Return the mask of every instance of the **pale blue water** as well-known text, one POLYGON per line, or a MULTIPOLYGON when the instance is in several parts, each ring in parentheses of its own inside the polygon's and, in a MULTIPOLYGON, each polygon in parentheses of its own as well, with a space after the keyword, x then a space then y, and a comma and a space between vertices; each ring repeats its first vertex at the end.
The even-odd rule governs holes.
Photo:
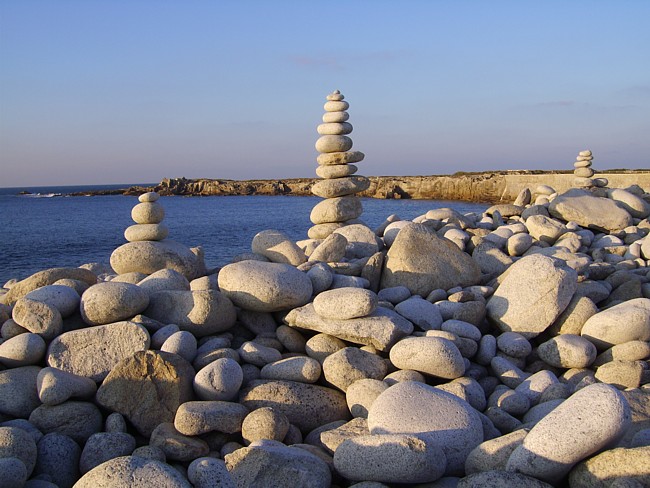
MULTIPOLYGON (((133 223, 130 217, 131 208, 138 203, 136 197, 121 196, 67 197, 48 197, 17 196, 18 191, 25 190, 40 194, 63 193, 102 188, 123 188, 130 185, 0 189, 0 286, 12 278, 23 279, 40 270, 60 266, 77 266, 90 262, 108 262, 113 250, 126 242, 123 236, 124 229, 133 223)), ((311 208, 322 199, 314 197, 263 196, 230 196, 226 197, 161 197, 160 202, 166 211, 165 224, 171 229, 169 238, 190 246, 200 245, 204 248, 208 267, 223 266, 235 255, 250 251, 251 240, 257 232, 267 229, 280 229, 295 240, 306 239, 311 208)), ((429 200, 393 200, 363 199, 364 212, 362 218, 371 228, 377 227, 391 214, 397 214, 404 219, 411 219, 433 208, 450 207, 462 212, 481 212, 487 208, 488 204, 429 200)))

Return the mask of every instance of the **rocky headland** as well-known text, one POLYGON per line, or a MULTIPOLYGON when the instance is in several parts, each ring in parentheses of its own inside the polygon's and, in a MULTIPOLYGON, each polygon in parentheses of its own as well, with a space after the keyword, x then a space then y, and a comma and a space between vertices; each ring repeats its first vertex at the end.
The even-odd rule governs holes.
MULTIPOLYGON (((251 250, 220 269, 206 269, 201 248, 190 248, 170 239, 158 193, 142 193, 131 214, 134 224, 125 230, 125 243, 112 253, 109 264, 88 263, 76 268, 54 267, 5 285, 0 292, 0 477, 2 487, 265 487, 276 486, 377 488, 395 486, 479 488, 650 486, 650 195, 637 185, 619 188, 584 169, 571 176, 571 188, 560 191, 548 183, 521 189, 512 201, 494 205, 481 214, 435 208, 410 221, 391 214, 377 230, 364 226, 358 200, 370 178, 354 175, 362 155, 353 154, 343 95, 334 91, 326 103, 319 141, 319 186, 311 190, 323 199, 312 210, 310 236, 295 243, 279 229, 261 230, 251 241, 251 250)), ((575 168, 591 168, 591 151, 580 151, 575 168)))

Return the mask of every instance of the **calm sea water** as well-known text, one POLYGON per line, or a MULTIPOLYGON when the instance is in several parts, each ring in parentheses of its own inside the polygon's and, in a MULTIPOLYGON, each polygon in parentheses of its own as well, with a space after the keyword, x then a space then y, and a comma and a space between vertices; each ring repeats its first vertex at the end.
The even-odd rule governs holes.
MULTIPOLYGON (((108 263, 113 250, 126 242, 123 236, 124 229, 133 223, 130 217, 131 208, 138 203, 136 197, 120 196, 70 197, 44 195, 79 191, 91 189, 123 188, 131 185, 0 189, 0 286, 12 278, 22 279, 40 270, 60 266, 77 266, 90 262, 108 263), (26 190, 42 196, 18 196, 20 190, 26 190)), ((163 197, 159 200, 166 212, 165 223, 170 229, 169 238, 190 246, 200 245, 204 247, 207 267, 224 266, 233 256, 250 251, 251 240, 257 232, 267 229, 279 229, 295 240, 306 239, 308 228, 312 225, 309 219, 311 209, 322 199, 315 197, 262 196, 228 196, 224 197, 163 197)), ((429 200, 393 200, 363 199, 364 212, 362 218, 371 228, 377 227, 391 214, 397 214, 404 219, 411 219, 433 208, 450 207, 462 212, 481 212, 487 208, 487 204, 429 200)))

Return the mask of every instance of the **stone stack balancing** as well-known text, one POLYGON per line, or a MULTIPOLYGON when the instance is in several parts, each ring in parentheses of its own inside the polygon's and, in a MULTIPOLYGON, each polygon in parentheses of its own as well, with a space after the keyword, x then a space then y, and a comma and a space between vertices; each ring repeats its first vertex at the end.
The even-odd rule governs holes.
POLYGON ((593 157, 591 150, 584 150, 580 151, 574 164, 574 177, 573 186, 579 188, 585 188, 602 187, 607 186, 608 180, 604 178, 594 178, 595 171, 591 168, 593 157))
POLYGON ((160 241, 166 238, 169 232, 167 226, 162 224, 165 214, 163 207, 158 203, 159 195, 155 192, 148 192, 139 196, 139 202, 132 210, 131 215, 132 219, 136 224, 131 226, 126 229, 124 235, 126 240, 130 242, 141 241, 160 241))
POLYGON ((324 239, 338 228, 358 222, 357 218, 363 213, 360 198, 354 195, 369 188, 369 180, 362 176, 353 176, 358 169, 353 163, 363 161, 364 155, 361 151, 351 151, 353 143, 349 135, 353 129, 351 124, 347 122, 349 115, 346 111, 349 106, 340 92, 337 90, 328 96, 324 108, 323 123, 316 129, 321 136, 314 145, 320 154, 317 159, 319 166, 316 171, 317 175, 324 179, 315 184, 312 189, 313 194, 326 199, 315 206, 311 213, 310 218, 315 225, 309 229, 308 236, 314 239, 324 239))

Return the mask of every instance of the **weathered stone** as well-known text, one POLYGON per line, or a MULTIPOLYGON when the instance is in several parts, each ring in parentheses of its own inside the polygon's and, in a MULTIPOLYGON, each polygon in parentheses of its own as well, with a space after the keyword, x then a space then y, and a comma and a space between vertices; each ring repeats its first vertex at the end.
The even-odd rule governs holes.
POLYGON ((344 177, 349 176, 355 174, 358 170, 357 166, 350 164, 344 164, 340 165, 319 165, 316 169, 316 175, 324 179, 332 179, 344 177))
POLYGON ((313 302, 314 311, 321 317, 337 320, 344 320, 357 318, 366 316, 370 314, 376 309, 378 300, 377 295, 373 292, 369 290, 358 288, 345 288, 345 287, 323 292, 316 296, 313 302))
POLYGON ((241 431, 242 423, 244 419, 249 412, 249 409, 239 403, 220 401, 190 401, 182 404, 175 413, 174 424, 175 428, 181 433, 188 436, 194 436, 204 434, 212 431, 216 431, 231 434, 241 431))
POLYGON ((335 222, 345 222, 359 217, 362 213, 362 205, 359 197, 351 196, 341 196, 343 197, 328 198, 315 205, 311 212, 310 217, 311 222, 315 224, 321 224, 335 222))
MULTIPOLYGON (((22 429, 17 427, 12 427, 2 426, 0 429, 0 459, 5 458, 15 458, 21 461, 25 467, 26 477, 29 477, 34 469, 37 458, 37 447, 35 442, 31 435, 22 429)), ((3 471, 0 471, 0 475, 2 475, 3 471)), ((0 481, 4 478, 0 476, 0 481)))
POLYGON ((227 469, 224 461, 210 457, 196 458, 188 467, 188 478, 195 488, 237 488, 227 469))
POLYGON ((628 212, 620 207, 612 200, 594 196, 588 191, 577 189, 572 189, 557 197, 550 204, 548 210, 555 217, 568 221, 572 221, 583 227, 609 232, 626 228, 632 224, 632 218, 628 212))
POLYGON ((149 296, 144 290, 137 286, 129 283, 103 282, 92 286, 85 291, 81 298, 80 311, 85 322, 90 325, 104 325, 132 318, 146 309, 149 303, 149 296))
POLYGON ((348 137, 343 135, 322 135, 316 142, 315 147, 318 152, 322 153, 345 152, 351 149, 353 144, 352 140, 348 137))
POLYGON ((321 180, 314 184, 311 190, 314 195, 324 198, 330 198, 346 196, 361 192, 367 189, 370 185, 370 181, 365 176, 351 176, 347 177, 333 179, 321 180))
POLYGON ((162 269, 172 269, 182 274, 189 280, 205 275, 206 271, 202 248, 190 248, 169 239, 161 241, 142 241, 130 242, 119 247, 112 252, 110 259, 111 265, 118 274, 123 274, 133 272, 139 272, 148 275, 162 269))
POLYGON ((11 305, 31 291, 44 286, 53 284, 57 281, 63 279, 71 279, 81 281, 89 285, 94 285, 97 281, 97 276, 89 270, 81 268, 52 268, 38 272, 25 279, 14 284, 4 297, 4 303, 11 305))
MULTIPOLYGON (((50 479, 58 488, 71 488, 79 478, 79 464, 81 449, 76 441, 67 435, 60 434, 55 432, 44 435, 39 441, 37 446, 38 456, 33 478, 50 479)), ((47 485, 45 488, 52 488, 47 485)))
POLYGON ((206 456, 209 452, 209 446, 205 441, 196 437, 185 436, 176 430, 173 423, 164 422, 157 425, 151 434, 150 441, 150 445, 161 449, 164 453, 167 459, 184 462, 193 460, 199 457, 206 456))
POLYGON ((40 370, 38 375, 36 384, 40 400, 47 405, 56 405, 64 402, 73 397, 82 398, 89 398, 93 396, 97 389, 97 385, 92 379, 85 377, 76 375, 56 368, 47 367, 40 370))
POLYGON ((138 224, 132 225, 126 228, 124 234, 125 239, 130 242, 139 241, 161 241, 168 237, 169 233, 168 227, 160 223, 150 224, 138 224))
POLYGON ((75 289, 69 286, 65 286, 60 284, 54 284, 41 287, 26 294, 25 298, 43 302, 57 309, 63 318, 70 316, 78 309, 80 302, 80 296, 75 289))
POLYGON ((262 407, 252 411, 244 418, 241 431, 244 442, 247 446, 256 441, 268 439, 278 441, 283 441, 289 429, 290 424, 288 418, 279 410, 268 407, 262 407))
POLYGON ((581 331, 581 335, 596 345, 599 350, 604 350, 615 345, 637 340, 650 341, 650 298, 638 298, 615 305, 592 316, 586 321, 581 331))
POLYGON ((346 250, 346 258, 353 259, 370 257, 380 250, 381 241, 377 237, 372 230, 365 225, 360 223, 352 223, 355 221, 348 221, 348 225, 335 230, 333 232, 343 236, 348 242, 346 250))
POLYGON ((298 266, 306 261, 306 257, 304 253, 287 235, 280 231, 274 230, 266 230, 258 233, 254 236, 251 246, 253 252, 267 257, 271 262, 289 264, 293 266, 298 266))
POLYGON ((164 269, 155 272, 137 283, 138 287, 147 291, 149 295, 161 290, 189 290, 190 286, 189 281, 180 272, 170 269, 164 269))
POLYGON ((623 189, 613 188, 607 190, 607 194, 608 198, 616 202, 617 205, 628 212, 632 217, 642 219, 647 218, 650 214, 650 204, 645 201, 644 199, 623 189))
POLYGON ((110 432, 100 432, 92 435, 86 442, 82 451, 79 464, 80 473, 84 474, 103 463, 110 460, 118 457, 131 455, 136 446, 135 438, 129 434, 120 432, 108 433, 110 432))
POLYGON ((42 432, 46 434, 51 433, 58 433, 68 436, 80 445, 83 445, 92 434, 100 432, 103 426, 102 414, 94 403, 84 402, 69 401, 58 405, 41 405, 32 412, 29 417, 29 421, 42 432))
POLYGON ((341 390, 346 391, 349 385, 358 380, 366 378, 381 380, 386 374, 387 368, 384 359, 377 355, 360 349, 355 347, 346 347, 328 356, 323 362, 323 373, 324 377, 327 381, 341 390))
POLYGON ((242 384, 243 378, 243 373, 240 365, 232 359, 228 358, 221 358, 212 362, 197 372, 193 382, 194 390, 200 400, 210 400, 229 401, 236 397, 242 384))
POLYGON ((321 154, 317 157, 317 161, 319 165, 342 165, 350 163, 355 163, 359 162, 363 160, 365 156, 363 152, 357 151, 348 151, 346 152, 337 152, 325 153, 321 154))
POLYGON ((501 488, 505 487, 512 488, 552 488, 552 485, 539 480, 532 477, 521 474, 499 470, 492 470, 471 474, 461 479, 456 486, 456 488, 501 488))
POLYGON ((59 311, 53 306, 43 302, 26 298, 21 298, 16 302, 12 311, 12 319, 19 325, 30 332, 41 335, 46 340, 51 340, 61 333, 63 329, 62 317, 59 311))
POLYGON ((419 296, 414 296, 399 302, 395 307, 395 311, 423 330, 433 330, 440 329, 443 321, 439 308, 433 304, 419 296))
POLYGON ((17 418, 28 418, 32 411, 40 405, 40 401, 38 395, 36 385, 39 372, 41 368, 37 366, 24 366, 2 371, 0 371, 0 414, 5 414, 17 418))
POLYGON ((165 340, 160 349, 162 351, 177 354, 189 362, 193 361, 197 352, 197 341, 194 335, 187 331, 178 331, 165 340))
POLYGON ((164 209, 158 202, 141 202, 133 207, 131 213, 132 220, 138 224, 157 224, 163 221, 165 214, 164 209))
POLYGON ((261 374, 261 379, 283 380, 294 381, 306 383, 315 383, 320 377, 322 370, 320 363, 315 359, 303 356, 296 356, 283 359, 267 364, 262 367, 261 374))
POLYGON ((650 485, 650 445, 630 449, 622 448, 608 450, 579 463, 569 474, 569 481, 571 488, 602 488, 620 486, 640 487, 650 485), (614 485, 614 481, 620 479, 629 480, 630 485, 614 485))
POLYGON ((390 360, 397 368, 414 370, 441 378, 452 379, 461 377, 465 371, 465 366, 462 355, 456 346, 450 341, 436 337, 408 337, 396 343, 390 350, 390 360))
POLYGON ((567 232, 567 229, 565 225, 558 221, 542 215, 532 215, 526 221, 526 226, 530 235, 539 241, 547 242, 550 244, 554 244, 561 235, 567 232))
POLYGON ((39 363, 45 354, 46 344, 44 340, 40 335, 31 333, 23 333, 4 341, 0 343, 0 363, 10 368, 24 366, 33 365, 39 363))
POLYGON ((192 399, 192 383, 194 371, 191 365, 179 356, 162 352, 144 351, 136 353, 117 364, 106 378, 97 392, 96 399, 101 406, 120 413, 132 423, 141 434, 149 436, 157 425, 164 422, 172 422, 176 411, 181 404, 192 399), (137 396, 133 395, 134 390, 138 392, 137 396))
POLYGON ((521 429, 496 438, 488 440, 480 444, 471 451, 468 456, 465 463, 465 471, 467 475, 475 473, 496 470, 504 471, 509 457, 516 448, 521 445, 528 432, 528 429, 521 429))
POLYGON ((570 334, 561 334, 541 344, 537 350, 538 356, 549 365, 562 368, 585 368, 591 365, 595 359, 597 354, 596 347, 588 340, 578 335, 570 334))

